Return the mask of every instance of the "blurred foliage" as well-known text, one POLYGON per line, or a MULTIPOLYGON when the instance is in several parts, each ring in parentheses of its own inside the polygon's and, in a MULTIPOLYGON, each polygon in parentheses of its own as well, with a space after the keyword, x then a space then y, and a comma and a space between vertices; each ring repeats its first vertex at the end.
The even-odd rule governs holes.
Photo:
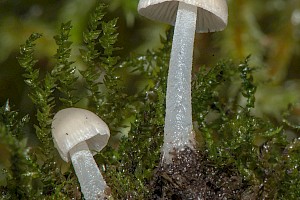
MULTIPOLYGON (((107 122, 114 136, 109 147, 95 157, 116 199, 150 199, 154 192, 151 181, 159 163, 164 121, 166 80, 172 36, 171 31, 167 32, 166 38, 157 34, 148 36, 143 29, 153 29, 149 21, 137 16, 136 7, 138 1, 106 0, 108 13, 104 15, 104 6, 93 1, 58 1, 54 4, 49 1, 4 1, 0 2, 1 19, 0 24, 0 64, 0 102, 2 106, 0 112, 0 167, 3 172, 0 176, 0 185, 1 199, 57 199, 82 198, 73 170, 59 159, 57 153, 52 144, 50 125, 54 113, 65 107, 75 106, 87 108, 95 112, 107 122), (150 37, 160 41, 151 46, 145 39, 150 37), (119 142, 114 141, 121 133, 128 135, 119 142), (16 49, 26 40, 25 44, 20 47, 20 56, 16 49), (50 39, 57 28, 59 34, 50 39), (157 50, 143 50, 158 46, 157 50), (34 143, 33 137, 38 137, 38 143, 34 143), (143 53, 127 53, 134 51, 143 53)), ((285 1, 281 0, 259 1, 229 1, 229 26, 224 32, 197 35, 196 39, 192 98, 194 127, 197 134, 198 146, 216 166, 226 166, 235 167, 239 172, 241 177, 250 184, 258 199, 297 199, 299 195, 300 178, 299 167, 300 159, 299 124, 299 103, 300 95, 296 91, 300 90, 299 71, 300 6, 297 0, 285 1), (220 56, 244 61, 238 64, 234 61, 216 61, 220 56)), ((162 28, 154 26, 158 31, 162 28)))
POLYGON ((285 1, 281 0, 253 1, 228 1, 229 7, 229 20, 227 29, 223 32, 223 36, 219 38, 222 54, 231 58, 240 60, 251 54, 252 62, 254 66, 260 66, 261 70, 254 74, 254 79, 260 84, 256 95, 256 108, 253 112, 262 117, 267 115, 278 121, 283 119, 279 116, 286 108, 286 103, 299 104, 299 96, 295 91, 299 90, 300 54, 300 2, 296 0, 291 0, 285 1))

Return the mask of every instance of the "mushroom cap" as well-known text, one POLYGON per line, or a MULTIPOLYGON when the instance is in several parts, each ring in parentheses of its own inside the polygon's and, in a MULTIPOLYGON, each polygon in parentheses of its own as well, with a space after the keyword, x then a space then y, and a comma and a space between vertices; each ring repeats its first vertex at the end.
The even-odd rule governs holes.
POLYGON ((106 145, 110 136, 110 132, 108 127, 106 123, 95 114, 89 111, 84 109, 74 108, 68 108, 59 111, 54 117, 52 123, 52 135, 54 144, 63 160, 67 162, 70 160, 69 151, 76 145, 81 142, 86 141, 89 148, 93 155, 103 149, 106 145))
POLYGON ((167 23, 173 25, 175 25, 176 16, 179 2, 184 2, 184 3, 193 5, 198 7, 197 12, 196 32, 212 32, 224 30, 227 25, 228 13, 228 9, 226 0, 140 0, 138 6, 138 11, 141 15, 150 19, 167 23))

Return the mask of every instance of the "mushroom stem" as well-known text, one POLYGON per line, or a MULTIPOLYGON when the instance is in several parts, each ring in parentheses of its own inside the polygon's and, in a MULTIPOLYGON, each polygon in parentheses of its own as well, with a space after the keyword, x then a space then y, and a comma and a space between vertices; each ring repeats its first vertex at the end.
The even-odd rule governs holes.
POLYGON ((88 147, 87 143, 84 141, 78 144, 69 151, 70 155, 73 166, 81 187, 81 190, 83 194, 85 199, 90 200, 100 199, 104 199, 105 195, 105 191, 107 187, 105 180, 104 180, 100 171, 88 147))
POLYGON ((175 25, 171 55, 167 82, 166 105, 166 111, 164 133, 163 156, 164 163, 171 163, 171 153, 175 150, 180 150, 187 146, 187 147, 194 148, 195 141, 192 124, 191 90, 191 78, 192 64, 194 40, 196 26, 197 12, 197 8, 198 7, 181 2, 179 2, 175 25))

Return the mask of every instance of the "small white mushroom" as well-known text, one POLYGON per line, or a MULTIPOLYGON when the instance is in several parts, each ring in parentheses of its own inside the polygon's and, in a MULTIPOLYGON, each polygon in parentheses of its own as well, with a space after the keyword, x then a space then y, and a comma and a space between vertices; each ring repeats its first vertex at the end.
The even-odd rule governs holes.
POLYGON ((159 21, 175 25, 167 84, 166 105, 166 111, 164 132, 163 159, 168 164, 171 160, 170 152, 176 150, 180 150, 186 147, 194 148, 195 141, 194 136, 192 122, 191 93, 191 79, 192 63, 194 39, 195 32, 210 32, 223 30, 226 27, 228 14, 226 0, 139 0, 138 12, 142 15, 150 19, 159 21))
POLYGON ((93 155, 103 149, 106 145, 110 136, 110 132, 108 127, 104 121, 100 119, 97 115, 87 110, 76 108, 68 108, 59 111, 53 118, 52 127, 52 133, 54 144, 63 160, 67 162, 71 159, 75 172, 79 181, 84 198, 88 200, 103 199, 107 196, 106 192, 108 187, 93 157, 93 155))

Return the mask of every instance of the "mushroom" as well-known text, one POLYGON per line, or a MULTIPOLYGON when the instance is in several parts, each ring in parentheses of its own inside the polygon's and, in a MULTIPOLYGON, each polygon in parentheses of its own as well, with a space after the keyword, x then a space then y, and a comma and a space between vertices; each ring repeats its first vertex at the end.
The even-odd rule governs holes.
POLYGON ((59 111, 53 118, 52 127, 52 133, 54 144, 63 160, 67 162, 71 159, 75 172, 79 181, 84 198, 88 200, 103 199, 109 195, 107 193, 109 189, 93 157, 93 155, 103 149, 106 145, 110 136, 110 132, 108 127, 104 121, 100 119, 97 115, 87 110, 76 108, 68 108, 59 111))
POLYGON ((138 11, 141 15, 151 19, 175 25, 167 83, 166 104, 166 111, 164 132, 163 159, 166 163, 170 163, 171 159, 171 152, 175 150, 183 150, 184 147, 194 148, 195 138, 193 130, 192 121, 191 94, 191 77, 192 65, 193 49, 195 32, 211 32, 223 30, 226 27, 228 14, 226 0, 140 0, 138 6, 138 11))

